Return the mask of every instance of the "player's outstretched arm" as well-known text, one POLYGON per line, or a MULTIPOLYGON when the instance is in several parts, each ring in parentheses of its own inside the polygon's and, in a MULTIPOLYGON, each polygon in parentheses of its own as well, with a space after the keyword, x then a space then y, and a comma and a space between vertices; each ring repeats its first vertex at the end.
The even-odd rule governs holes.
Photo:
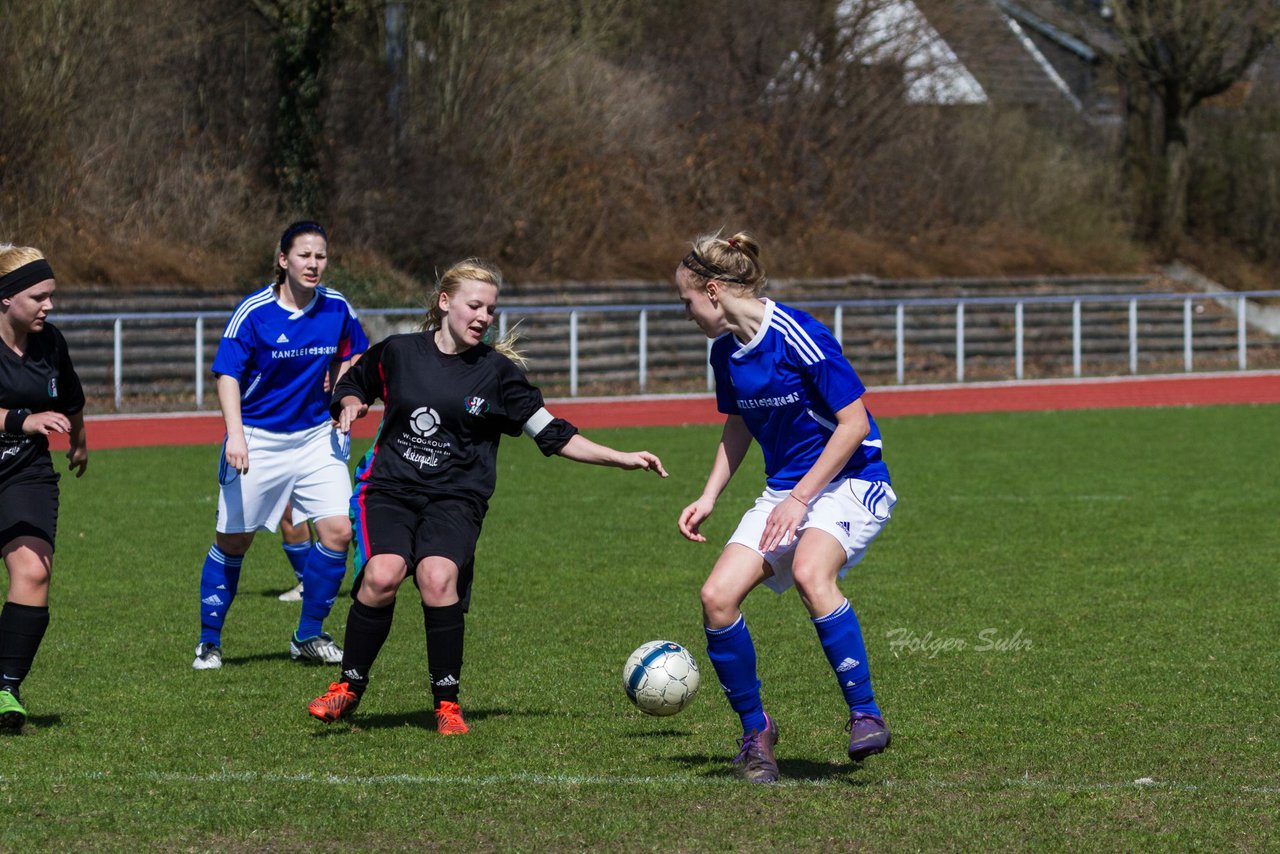
POLYGON ((666 479, 668 475, 659 458, 648 451, 628 452, 620 451, 594 442, 586 438, 579 433, 575 433, 557 453, 562 456, 573 461, 632 470, 638 469, 651 471, 666 479))

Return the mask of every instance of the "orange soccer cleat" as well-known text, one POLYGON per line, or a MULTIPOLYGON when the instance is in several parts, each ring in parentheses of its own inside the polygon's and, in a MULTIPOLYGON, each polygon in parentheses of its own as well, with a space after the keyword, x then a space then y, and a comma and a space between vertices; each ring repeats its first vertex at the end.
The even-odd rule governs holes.
POLYGON ((351 713, 359 704, 360 696, 352 690, 348 682, 336 682, 330 684, 329 689, 322 695, 312 700, 308 706, 308 712, 314 717, 326 723, 333 722, 351 713))
POLYGON ((463 716, 458 702, 442 701, 435 711, 438 732, 442 735, 454 735, 465 734, 469 732, 469 728, 463 716))

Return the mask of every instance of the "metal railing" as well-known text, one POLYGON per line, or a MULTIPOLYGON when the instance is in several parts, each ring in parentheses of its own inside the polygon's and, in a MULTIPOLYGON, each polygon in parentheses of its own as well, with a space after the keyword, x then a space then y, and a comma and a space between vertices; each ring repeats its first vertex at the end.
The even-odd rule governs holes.
MULTIPOLYGON (((892 312, 894 335, 894 374, 897 385, 905 384, 910 312, 921 309, 944 309, 954 311, 955 346, 954 371, 956 382, 966 381, 966 334, 972 330, 966 318, 966 308, 1011 306, 1013 317, 1012 359, 1014 379, 1024 379, 1027 329, 1025 306, 1070 305, 1072 377, 1083 376, 1083 345, 1087 339, 1082 306, 1107 303, 1127 307, 1128 368, 1131 374, 1138 373, 1140 345, 1139 326, 1140 306, 1162 303, 1182 303, 1183 369, 1192 372, 1195 353, 1192 331, 1196 304, 1219 303, 1235 315, 1236 365, 1239 370, 1248 370, 1248 317, 1251 299, 1280 299, 1280 290, 1210 294, 1156 293, 906 298, 900 299, 796 300, 786 304, 809 311, 831 310, 833 332, 843 347, 846 314, 852 310, 863 312, 879 309, 892 312)), ((503 306, 497 320, 502 335, 518 319, 552 316, 567 316, 568 389, 570 396, 578 396, 581 383, 581 319, 631 313, 635 318, 636 363, 634 369, 639 391, 646 391, 649 379, 652 321, 655 313, 683 317, 683 307, 667 304, 639 303, 614 305, 503 306)), ((221 326, 231 315, 231 311, 183 311, 103 314, 58 314, 53 318, 63 330, 108 324, 112 331, 112 384, 116 409, 122 408, 127 377, 124 344, 125 324, 164 321, 191 321, 194 328, 192 359, 194 397, 198 408, 204 407, 206 372, 206 329, 212 320, 221 326)), ((421 318, 422 309, 361 309, 361 318, 421 318)), ((708 363, 705 383, 710 391, 714 380, 708 363)), ((700 332, 690 324, 688 335, 702 337, 700 332)))

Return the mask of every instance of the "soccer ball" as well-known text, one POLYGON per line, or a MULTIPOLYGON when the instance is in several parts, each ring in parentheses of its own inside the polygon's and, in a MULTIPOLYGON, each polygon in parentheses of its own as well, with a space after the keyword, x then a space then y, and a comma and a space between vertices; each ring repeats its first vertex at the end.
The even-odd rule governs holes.
POLYGON ((623 687, 631 701, 643 712, 657 716, 672 715, 682 710, 694 699, 700 685, 700 675, 696 660, 679 644, 664 640, 654 640, 642 645, 631 654, 624 667, 623 687))

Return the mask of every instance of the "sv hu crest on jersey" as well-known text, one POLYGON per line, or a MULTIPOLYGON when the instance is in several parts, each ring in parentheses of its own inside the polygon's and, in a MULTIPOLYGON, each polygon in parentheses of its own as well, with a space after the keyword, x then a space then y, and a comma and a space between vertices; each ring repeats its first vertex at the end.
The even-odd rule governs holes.
POLYGON ((58 394, 57 381, 57 377, 55 376, 50 379, 48 385, 48 396, 51 398, 57 398, 58 394))
POLYGON ((490 408, 488 403, 484 398, 476 396, 471 396, 466 398, 464 403, 466 410, 470 415, 477 416, 487 413, 490 408))

